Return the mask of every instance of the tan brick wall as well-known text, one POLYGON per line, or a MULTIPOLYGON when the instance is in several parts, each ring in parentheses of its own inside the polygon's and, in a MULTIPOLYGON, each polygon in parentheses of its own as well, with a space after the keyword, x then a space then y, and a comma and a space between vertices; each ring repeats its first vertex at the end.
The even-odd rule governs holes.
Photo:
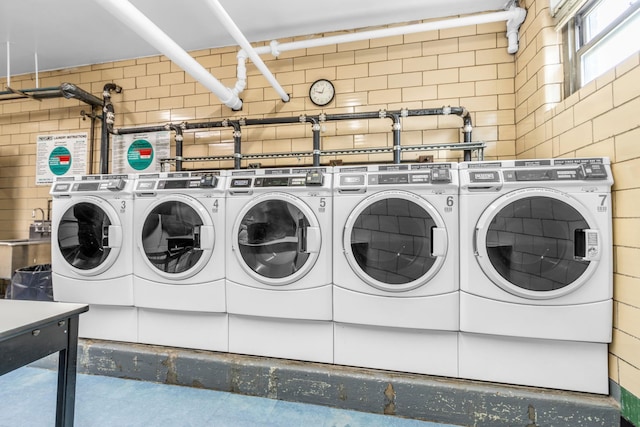
POLYGON ((637 53, 607 73, 588 84, 566 99, 560 99, 562 72, 559 52, 561 40, 554 28, 545 0, 528 0, 526 6, 529 12, 521 34, 522 45, 516 60, 516 150, 518 158, 607 156, 611 159, 615 182, 613 190, 614 321, 613 342, 610 347, 610 378, 636 396, 640 396, 640 290, 640 191, 640 184, 637 177, 640 169, 640 114, 640 54, 637 53))
MULTIPOLYGON (((470 110, 475 125, 474 140, 486 140, 486 157, 515 157, 514 86, 514 57, 506 52, 505 23, 501 22, 446 30, 286 52, 276 59, 266 55, 262 58, 291 97, 290 103, 282 102, 263 76, 249 62, 247 88, 241 95, 245 105, 241 112, 232 112, 212 94, 164 56, 157 56, 40 73, 40 87, 58 86, 63 82, 71 82, 101 98, 104 83, 113 82, 123 87, 123 92, 112 96, 116 114, 116 127, 127 127, 248 117, 298 116, 302 114, 333 113, 462 106, 470 110), (309 85, 319 77, 334 80, 337 93, 334 101, 326 108, 318 109, 308 99, 309 85)), ((36 135, 88 131, 90 120, 82 121, 80 111, 90 109, 76 100, 54 99, 40 102, 24 100, 0 102, 0 238, 26 237, 32 208, 47 208, 48 186, 35 186, 36 135)), ((373 120, 325 123, 321 135, 323 148, 332 149, 392 146, 391 120, 373 120)), ((287 125, 276 127, 246 127, 242 129, 243 151, 249 153, 308 151, 312 148, 311 125, 287 125)), ((462 120, 458 116, 405 118, 402 144, 409 145, 462 141, 462 120)), ((184 153, 185 157, 227 155, 233 152, 232 129, 218 128, 185 134, 184 153)), ((191 52, 193 56, 226 86, 232 87, 236 80, 236 47, 191 52)), ((391 154, 342 156, 343 161, 391 161, 391 154)), ((11 87, 19 89, 36 87, 33 75, 11 77, 11 87)), ((284 164, 310 164, 311 158, 262 160, 264 166, 284 164)), ((461 160, 462 151, 453 151, 432 153, 439 160, 461 160)), ((231 161, 230 162, 185 163, 185 167, 232 167, 231 161)), ((98 172, 99 127, 94 170, 98 172)), ((404 159, 415 159, 419 154, 406 152, 404 159)))

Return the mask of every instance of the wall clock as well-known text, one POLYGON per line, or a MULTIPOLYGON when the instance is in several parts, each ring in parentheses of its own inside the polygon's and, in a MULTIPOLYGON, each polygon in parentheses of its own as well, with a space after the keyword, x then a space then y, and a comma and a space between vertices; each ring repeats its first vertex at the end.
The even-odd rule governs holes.
POLYGON ((319 79, 312 84, 309 91, 309 95, 310 99, 315 105, 320 106, 324 106, 330 103, 333 99, 335 95, 335 90, 334 86, 332 82, 326 79, 319 79))

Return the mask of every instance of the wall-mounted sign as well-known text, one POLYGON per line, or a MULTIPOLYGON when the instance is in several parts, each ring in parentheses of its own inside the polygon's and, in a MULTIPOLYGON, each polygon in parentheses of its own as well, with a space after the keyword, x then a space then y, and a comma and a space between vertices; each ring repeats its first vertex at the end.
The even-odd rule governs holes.
POLYGON ((46 185, 53 182, 54 177, 69 175, 79 175, 86 174, 87 138, 87 133, 78 133, 76 134, 43 135, 37 136, 36 180, 36 185, 46 185))
POLYGON ((117 135, 113 137, 112 148, 112 173, 126 173, 157 172, 161 171, 160 158, 169 158, 170 152, 170 131, 163 131, 161 132, 144 133, 125 135, 117 135))

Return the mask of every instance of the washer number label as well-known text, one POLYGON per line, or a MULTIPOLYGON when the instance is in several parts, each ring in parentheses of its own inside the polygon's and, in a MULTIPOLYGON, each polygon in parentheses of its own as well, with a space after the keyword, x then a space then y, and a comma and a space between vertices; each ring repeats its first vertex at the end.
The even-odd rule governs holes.
POLYGON ((122 202, 121 200, 120 213, 125 213, 126 211, 127 205, 126 201, 123 200, 122 202))
POLYGON ((446 200, 446 205, 444 211, 448 213, 449 213, 453 212, 454 200, 453 196, 449 196, 446 200))
POLYGON ((325 197, 321 197, 319 203, 319 212, 324 213, 326 210, 326 199, 325 197))
POLYGON ((608 211, 608 207, 606 203, 607 199, 608 196, 605 194, 599 195, 600 199, 600 206, 597 206, 597 211, 600 212, 606 212, 608 211))
POLYGON ((212 209, 212 213, 218 213, 219 207, 219 200, 217 199, 215 199, 213 203, 212 209))

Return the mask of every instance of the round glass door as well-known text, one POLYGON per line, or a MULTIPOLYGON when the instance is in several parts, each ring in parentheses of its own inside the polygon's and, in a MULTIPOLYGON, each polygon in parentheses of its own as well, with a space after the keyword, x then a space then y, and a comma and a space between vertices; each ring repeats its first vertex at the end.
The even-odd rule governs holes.
POLYGON ((118 255, 122 239, 120 223, 111 206, 103 202, 81 201, 70 206, 61 217, 58 225, 57 238, 58 246, 62 256, 70 265, 82 274, 92 275, 100 273, 111 266, 118 255))
POLYGON ((235 226, 238 257, 245 270, 252 276, 261 282, 273 285, 289 284, 307 273, 315 263, 321 245, 318 223, 311 210, 300 199, 284 194, 271 194, 257 200, 242 211, 235 226))
POLYGON ((157 273, 167 277, 188 277, 200 271, 207 258, 204 254, 205 250, 213 248, 213 228, 210 222, 205 222, 204 208, 196 204, 176 197, 156 204, 148 211, 142 227, 141 238, 141 246, 147 261, 157 273))
POLYGON ((589 259, 585 249, 590 243, 586 241, 594 238, 597 246, 597 231, 590 228, 588 217, 583 208, 572 198, 559 192, 551 192, 547 189, 538 190, 532 189, 512 197, 504 197, 495 202, 480 219, 476 230, 477 236, 478 261, 485 272, 496 283, 508 292, 525 297, 537 299, 553 298, 570 292, 583 283, 590 275, 595 265, 594 260, 589 259))
POLYGON ((363 280, 372 286, 385 291, 407 291, 423 285, 437 273, 444 261, 447 250, 447 234, 441 217, 433 207, 423 199, 411 193, 387 191, 375 194, 361 202, 350 215, 345 226, 344 237, 345 255, 354 272, 363 280))

